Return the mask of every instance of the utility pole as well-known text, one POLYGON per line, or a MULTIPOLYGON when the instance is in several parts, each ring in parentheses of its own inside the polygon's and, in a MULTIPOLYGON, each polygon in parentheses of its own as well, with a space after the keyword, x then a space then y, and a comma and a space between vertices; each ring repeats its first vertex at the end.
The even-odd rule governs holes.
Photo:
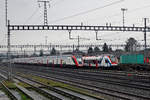
POLYGON ((123 27, 125 27, 125 11, 127 11, 127 9, 125 8, 121 8, 121 10, 123 14, 123 27))
POLYGON ((73 45, 73 53, 74 51, 74 43, 73 45))
POLYGON ((96 40, 100 40, 102 39, 98 39, 98 32, 99 31, 95 30, 96 36, 96 40))
POLYGON ((24 59, 26 56, 26 52, 24 48, 24 59))
MULTIPOLYGON (((78 44, 77 48, 79 52, 80 44, 80 39, 85 40, 91 40, 86 38, 81 38, 78 34, 78 37, 76 38, 72 38, 71 35, 71 30, 68 30, 69 34, 69 39, 72 40, 76 40, 74 39, 78 40, 78 44)), ((73 48, 74 50, 74 46, 73 44, 73 48)))
POLYGON ((78 34, 78 50, 79 52, 80 44, 80 38, 78 34))
POLYGON ((10 31, 9 27, 10 23, 8 19, 8 23, 7 30, 8 28, 7 33, 8 31, 7 38, 7 45, 8 51, 7 51, 8 65, 8 70, 9 68, 8 75, 8 80, 11 80, 12 78, 12 72, 11 59, 11 50, 10 37, 10 31))
POLYGON ((144 46, 146 51, 147 45, 147 39, 146 35, 147 23, 148 18, 144 18, 144 37, 145 45, 144 46))
POLYGON ((47 45, 47 40, 48 36, 45 36, 45 45, 47 45))
POLYGON ((8 0, 5 0, 5 14, 6 26, 7 27, 8 15, 8 0))
POLYGON ((39 4, 39 8, 40 6, 41 8, 40 3, 43 3, 44 5, 44 25, 48 25, 48 21, 47 14, 48 16, 47 11, 47 4, 48 4, 50 8, 50 1, 44 0, 38 0, 39 4))
POLYGON ((36 54, 36 46, 34 46, 34 54, 36 54))

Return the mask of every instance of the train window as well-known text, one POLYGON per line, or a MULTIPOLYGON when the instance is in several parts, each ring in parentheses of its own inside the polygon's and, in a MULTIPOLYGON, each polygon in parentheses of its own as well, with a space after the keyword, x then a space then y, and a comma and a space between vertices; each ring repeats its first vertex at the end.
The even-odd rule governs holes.
POLYGON ((80 61, 77 63, 82 64, 82 62, 80 61))
POLYGON ((88 60, 84 60, 84 63, 89 63, 89 61, 88 60))
POLYGON ((105 63, 109 63, 108 59, 105 59, 105 63))
POLYGON ((99 65, 102 61, 102 59, 99 59, 98 61, 99 65))
POLYGON ((96 60, 93 60, 93 64, 96 64, 96 60))

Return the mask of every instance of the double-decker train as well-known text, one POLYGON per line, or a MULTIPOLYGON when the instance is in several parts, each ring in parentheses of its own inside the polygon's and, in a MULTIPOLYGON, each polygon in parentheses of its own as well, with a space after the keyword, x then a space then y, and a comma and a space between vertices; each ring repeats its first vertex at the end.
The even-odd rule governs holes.
POLYGON ((98 67, 108 67, 117 66, 118 65, 118 61, 116 57, 112 55, 100 55, 98 56, 83 56, 82 58, 84 66, 95 67, 93 66, 98 67))
POLYGON ((37 57, 21 58, 16 58, 12 60, 12 63, 19 64, 37 65, 42 65, 56 67, 68 67, 81 68, 88 67, 92 68, 107 67, 111 67, 116 66, 118 65, 118 61, 117 59, 114 55, 106 54, 102 54, 104 55, 92 56, 80 56, 70 55, 54 56, 49 56, 37 57))

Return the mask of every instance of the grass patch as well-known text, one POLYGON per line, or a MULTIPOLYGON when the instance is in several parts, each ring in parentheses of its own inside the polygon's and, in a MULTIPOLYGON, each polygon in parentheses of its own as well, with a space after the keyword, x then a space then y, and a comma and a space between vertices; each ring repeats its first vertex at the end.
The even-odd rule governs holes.
POLYGON ((0 91, 2 89, 2 85, 0 83, 0 91))
MULTIPOLYGON (((27 97, 29 96, 27 96, 19 90, 17 88, 13 82, 14 81, 4 81, 3 84, 5 85, 9 88, 13 89, 19 93, 21 98, 21 100, 31 100, 31 99, 27 97)), ((2 88, 2 91, 6 93, 5 94, 9 97, 8 93, 5 89, 4 91, 4 88, 2 88)), ((21 83, 20 82, 20 84, 21 84, 21 83)), ((25 85, 24 84, 24 86, 25 86, 25 85)))
POLYGON ((52 80, 50 80, 36 76, 30 75, 22 75, 25 77, 29 77, 38 81, 44 84, 54 87, 58 87, 67 89, 81 94, 86 95, 91 97, 100 98, 100 99, 103 98, 102 96, 94 94, 95 93, 90 92, 87 90, 83 89, 73 86, 63 83, 54 81, 52 80))
POLYGON ((9 88, 16 88, 16 87, 12 81, 4 81, 3 84, 7 86, 9 88))
POLYGON ((17 91, 20 95, 21 96, 21 100, 32 100, 25 95, 25 94, 18 90, 17 91))
POLYGON ((21 82, 20 82, 17 84, 25 88, 31 88, 31 86, 25 83, 21 82))

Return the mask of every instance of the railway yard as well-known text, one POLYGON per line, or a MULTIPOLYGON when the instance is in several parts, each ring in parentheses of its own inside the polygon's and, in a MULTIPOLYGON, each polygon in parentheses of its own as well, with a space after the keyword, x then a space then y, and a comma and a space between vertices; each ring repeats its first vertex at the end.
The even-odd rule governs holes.
POLYGON ((150 24, 149 19, 150 13, 148 13, 150 9, 150 0, 82 0, 1 0, 0 27, 0 100, 150 100, 150 33, 150 24))
POLYGON ((63 68, 47 67, 30 65, 12 64, 13 70, 12 69, 13 75, 12 73, 13 80, 9 81, 6 80, 8 73, 9 68, 4 64, 1 64, 0 71, 0 77, 1 81, 0 90, 0 100, 55 100, 150 100, 150 73, 146 71, 140 72, 134 71, 130 72, 124 71, 109 70, 91 69, 83 69, 63 68))

